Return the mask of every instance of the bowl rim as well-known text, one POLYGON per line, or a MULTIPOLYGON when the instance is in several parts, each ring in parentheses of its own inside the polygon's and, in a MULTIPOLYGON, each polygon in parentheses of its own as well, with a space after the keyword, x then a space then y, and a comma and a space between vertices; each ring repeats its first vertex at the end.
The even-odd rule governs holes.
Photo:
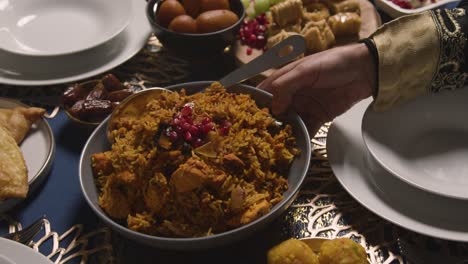
MULTIPOLYGON (((283 206, 289 207, 296 197, 307 175, 308 170, 310 166, 310 160, 312 152, 312 145, 308 131, 304 122, 300 116, 296 113, 294 113, 294 118, 297 118, 298 124, 301 130, 304 134, 306 144, 305 148, 306 162, 298 182, 291 190, 290 194, 273 207, 268 213, 247 224, 219 233, 207 236, 186 238, 168 237, 150 235, 132 230, 125 226, 118 223, 102 211, 101 208, 96 208, 96 207, 86 191, 87 189, 84 185, 82 168, 86 146, 88 146, 93 138, 98 132, 100 128, 106 125, 110 117, 108 117, 96 128, 87 140, 80 156, 79 167, 79 177, 81 190, 86 201, 91 208, 101 219, 112 227, 125 234, 144 238, 146 240, 173 243, 186 243, 205 242, 205 241, 221 239, 249 230, 254 230, 254 227, 266 220, 272 215, 280 213, 283 206)), ((215 81, 197 81, 193 82, 188 82, 167 86, 163 88, 171 89, 183 88, 189 86, 205 86, 210 84, 215 81)), ((270 98, 273 96, 269 93, 252 86, 243 84, 237 84, 247 89, 253 89, 270 98)), ((167 248, 175 248, 169 245, 167 248)), ((208 248, 202 246, 199 248, 208 248)), ((211 247, 212 248, 216 247, 216 245, 211 247)))
MULTIPOLYGON (((182 36, 194 38, 199 38, 212 36, 229 31, 235 28, 241 24, 244 21, 246 14, 245 8, 240 0, 230 0, 233 1, 238 1, 241 7, 242 13, 238 20, 232 25, 226 28, 217 31, 205 33, 186 33, 176 32, 164 27, 155 21, 155 12, 154 7, 158 4, 165 0, 148 0, 146 8, 146 15, 151 25, 166 33, 182 36)), ((235 14, 238 15, 240 14, 235 14)))
MULTIPOLYGON (((411 174, 407 171, 402 171, 397 168, 391 164, 385 161, 382 157, 382 153, 379 148, 375 146, 374 142, 377 142, 371 136, 368 128, 370 123, 369 116, 372 116, 375 112, 373 108, 375 103, 370 103, 366 108, 363 113, 361 126, 362 139, 366 150, 373 160, 378 165, 383 169, 390 175, 413 187, 423 191, 434 195, 438 195, 442 197, 453 199, 468 201, 468 195, 460 195, 460 192, 453 193, 453 191, 449 192, 444 192, 439 189, 435 189, 431 188, 429 184, 419 181, 415 180, 407 176, 411 174)), ((389 151, 386 153, 392 153, 391 157, 392 156, 397 157, 400 159, 398 154, 394 154, 393 151, 389 151)), ((402 111, 396 110, 400 112, 402 111)))

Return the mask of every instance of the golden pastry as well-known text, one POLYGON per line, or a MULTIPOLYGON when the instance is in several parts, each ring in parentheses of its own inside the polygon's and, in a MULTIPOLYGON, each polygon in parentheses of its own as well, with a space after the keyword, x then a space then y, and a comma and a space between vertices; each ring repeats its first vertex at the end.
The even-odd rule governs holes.
POLYGON ((308 22, 304 27, 301 32, 301 34, 306 40, 307 45, 307 49, 309 53, 314 53, 326 50, 335 44, 335 37, 325 20, 315 22, 315 21, 308 22))
POLYGON ((329 9, 328 8, 325 4, 319 3, 312 3, 305 6, 303 14, 304 24, 310 21, 319 21, 323 19, 327 19, 330 15, 329 9))
POLYGON ((37 121, 41 117, 45 114, 45 109, 34 107, 28 107, 30 108, 22 107, 15 107, 17 108, 7 109, 4 108, 0 109, 0 126, 3 126, 10 134, 15 140, 17 144, 21 143, 22 141, 29 131, 33 123, 37 121))
POLYGON ((300 23, 302 19, 302 0, 286 0, 275 5, 270 8, 271 13, 273 20, 278 26, 283 27, 287 26, 287 25, 300 23))
POLYGON ((25 198, 28 191, 28 179, 27 170, 23 156, 15 140, 6 129, 0 126, 0 199, 11 198, 25 198))
POLYGON ((290 36, 295 35, 299 34, 298 33, 292 32, 288 32, 284 30, 281 30, 279 33, 269 38, 268 39, 267 44, 267 48, 270 48, 276 45, 277 44, 290 36))
POLYGON ((336 14, 342 12, 353 12, 359 14, 360 14, 360 6, 358 1, 356 0, 346 0, 342 1, 328 1, 327 4, 332 14, 336 14))
POLYGON ((339 13, 332 16, 328 19, 328 23, 333 33, 336 37, 343 36, 357 35, 359 33, 361 25, 361 18, 358 14, 354 13, 339 13))

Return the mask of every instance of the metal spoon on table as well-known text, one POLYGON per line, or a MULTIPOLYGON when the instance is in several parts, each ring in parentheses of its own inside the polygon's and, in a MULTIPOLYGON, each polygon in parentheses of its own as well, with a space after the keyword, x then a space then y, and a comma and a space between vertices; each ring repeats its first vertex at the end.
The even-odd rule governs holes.
MULTIPOLYGON (((250 78, 263 72, 269 69, 281 66, 293 60, 305 52, 306 48, 306 43, 304 38, 299 35, 293 35, 282 41, 268 50, 264 53, 253 60, 230 73, 218 81, 226 88, 250 78)), ((118 116, 126 115, 131 116, 138 116, 143 110, 147 103, 155 98, 165 91, 173 92, 164 88, 156 87, 145 89, 135 94, 130 96, 120 104, 112 114, 109 120, 107 129, 108 135, 110 130, 112 129, 113 120, 118 116)))

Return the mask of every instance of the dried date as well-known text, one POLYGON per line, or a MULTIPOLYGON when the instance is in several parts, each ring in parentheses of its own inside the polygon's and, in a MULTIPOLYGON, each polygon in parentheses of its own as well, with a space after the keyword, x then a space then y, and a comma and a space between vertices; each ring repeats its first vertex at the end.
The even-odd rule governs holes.
POLYGON ((104 119, 107 115, 111 113, 113 109, 112 106, 111 102, 108 100, 92 100, 88 101, 84 102, 83 112, 87 120, 92 121, 100 121, 104 119))
POLYGON ((116 91, 121 90, 126 88, 115 75, 111 74, 107 74, 102 78, 102 82, 107 90, 113 92, 111 91, 116 91))
POLYGON ((110 92, 107 96, 107 100, 109 100, 112 102, 118 102, 122 101, 133 93, 134 92, 130 89, 124 89, 122 90, 110 92))
POLYGON ((108 93, 104 86, 100 81, 86 97, 86 101, 97 100, 102 100, 106 99, 108 93))
POLYGON ((80 119, 83 118, 83 114, 84 104, 85 101, 83 100, 79 100, 73 104, 73 106, 68 109, 69 113, 76 118, 80 119))
POLYGON ((76 102, 85 98, 88 92, 88 90, 80 85, 76 84, 72 86, 66 89, 66 90, 63 94, 63 104, 69 107, 73 105, 76 102))

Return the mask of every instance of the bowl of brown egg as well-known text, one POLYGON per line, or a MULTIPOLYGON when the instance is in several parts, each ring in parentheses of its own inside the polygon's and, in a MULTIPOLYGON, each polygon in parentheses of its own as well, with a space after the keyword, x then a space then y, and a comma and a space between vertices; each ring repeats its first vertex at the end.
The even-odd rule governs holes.
POLYGON ((226 47, 232 44, 236 38, 237 32, 245 16, 245 10, 240 0, 148 0, 146 14, 155 34, 165 48, 182 57, 197 58, 210 56, 214 54, 222 54, 226 47))

